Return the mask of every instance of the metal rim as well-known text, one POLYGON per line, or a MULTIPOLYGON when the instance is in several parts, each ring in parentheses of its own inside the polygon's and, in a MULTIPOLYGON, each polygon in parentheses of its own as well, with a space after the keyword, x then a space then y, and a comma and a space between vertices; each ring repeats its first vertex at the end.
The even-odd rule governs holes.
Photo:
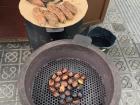
POLYGON ((111 62, 109 58, 102 52, 99 49, 92 45, 87 46, 79 44, 75 42, 72 41, 74 40, 61 40, 57 41, 51 42, 47 44, 46 44, 38 49, 34 52, 31 55, 25 64, 23 68, 23 69, 20 74, 23 74, 19 76, 18 83, 18 87, 20 95, 22 101, 26 103, 23 104, 28 105, 33 105, 35 104, 31 104, 27 98, 27 96, 25 88, 26 70, 27 72, 28 68, 30 65, 33 59, 37 57, 40 53, 46 50, 46 48, 48 49, 59 45, 68 44, 80 45, 80 46, 88 48, 93 51, 97 53, 98 55, 102 57, 102 59, 106 62, 108 66, 111 70, 112 76, 113 76, 114 84, 114 91, 112 99, 110 103, 110 105, 117 105, 119 102, 121 94, 121 87, 120 78, 119 74, 117 70, 111 62))

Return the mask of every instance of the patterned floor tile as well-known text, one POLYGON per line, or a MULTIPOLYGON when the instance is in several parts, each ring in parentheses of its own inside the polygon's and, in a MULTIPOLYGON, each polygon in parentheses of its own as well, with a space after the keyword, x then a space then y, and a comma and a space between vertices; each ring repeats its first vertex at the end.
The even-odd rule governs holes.
POLYGON ((0 51, 0 58, 1 60, 2 56, 3 51, 0 51))
POLYGON ((117 23, 113 23, 111 24, 114 30, 118 32, 121 32, 126 30, 123 24, 117 23))
POLYGON ((18 64, 19 63, 20 55, 20 51, 18 50, 12 50, 14 49, 10 50, 6 49, 8 50, 4 50, 4 52, 2 60, 2 64, 18 64))
POLYGON ((132 46, 133 44, 133 43, 130 37, 128 37, 130 36, 122 33, 119 35, 118 35, 117 39, 121 47, 126 46, 124 47, 128 46, 132 46))
POLYGON ((3 65, 1 66, 0 75, 0 81, 8 81, 17 80, 18 75, 19 71, 19 65, 3 65))
POLYGON ((16 101, 20 101, 20 97, 18 92, 17 90, 17 94, 16 99, 17 97, 16 101))
POLYGON ((5 45, 5 49, 19 49, 21 47, 20 43, 16 42, 12 42, 10 43, 6 43, 5 45))
POLYGON ((131 46, 122 47, 121 45, 121 50, 124 56, 127 57, 139 57, 139 55, 137 49, 136 50, 135 46, 131 45, 131 46))
POLYGON ((140 43, 136 43, 136 46, 138 50, 138 51, 140 55, 140 43))
POLYGON ((127 62, 129 67, 132 72, 140 72, 140 58, 126 58, 127 62))
POLYGON ((113 46, 113 47, 109 49, 107 55, 111 57, 123 57, 123 56, 119 47, 120 46, 113 46))
POLYGON ((5 46, 5 43, 0 43, 0 50, 3 50, 5 46))
POLYGON ((0 101, 15 101, 16 99, 17 83, 15 82, 0 82, 0 101))
POLYGON ((133 77, 133 82, 137 90, 140 90, 140 72, 136 72, 138 73, 132 73, 133 77))
POLYGON ((21 53, 21 63, 24 63, 31 53, 30 50, 22 50, 21 53))
POLYGON ((109 19, 109 21, 112 23, 117 23, 124 24, 124 20, 122 18, 120 14, 118 14, 118 11, 114 10, 115 11, 110 11, 109 15, 108 13, 109 17, 108 15, 109 19))
POLYGON ((0 102, 0 105, 16 105, 17 102, 15 101, 7 101, 9 102, 5 101, 7 102, 0 102))
POLYGON ((118 70, 120 74, 129 73, 130 73, 130 71, 124 59, 122 58, 115 58, 114 57, 113 62, 115 66, 118 70))
POLYGON ((132 90, 136 89, 136 88, 133 83, 132 75, 130 74, 124 74, 120 76, 121 78, 121 86, 123 90, 132 90))
POLYGON ((21 49, 27 49, 25 50, 30 49, 30 45, 29 42, 21 42, 21 49))
POLYGON ((140 101, 137 94, 137 91, 131 90, 127 91, 129 90, 125 91, 122 91, 122 99, 123 105, 140 105, 140 101))

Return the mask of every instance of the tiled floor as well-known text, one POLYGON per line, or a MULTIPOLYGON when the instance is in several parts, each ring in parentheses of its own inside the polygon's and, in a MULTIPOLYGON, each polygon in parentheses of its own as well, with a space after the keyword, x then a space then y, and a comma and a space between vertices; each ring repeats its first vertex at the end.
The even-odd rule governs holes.
POLYGON ((24 43, 10 43, 0 44, 0 105, 20 105, 18 94, 17 85, 17 79, 21 69, 22 64, 24 63, 26 58, 29 56, 30 52, 29 44, 26 42, 24 43))
MULTIPOLYGON (((103 23, 95 26, 101 26, 106 28, 113 32, 117 37, 117 41, 113 47, 107 50, 106 54, 111 58, 114 64, 118 70, 120 74, 121 78, 122 96, 121 95, 120 105, 140 105, 140 44, 136 43, 135 44, 133 40, 131 37, 134 33, 130 33, 126 25, 124 20, 114 4, 114 3, 111 2, 105 19, 103 23)), ((25 43, 10 43, 0 44, 0 105, 21 105, 20 102, 19 95, 18 97, 17 82, 18 74, 19 74, 22 67, 22 66, 26 60, 27 57, 31 54, 29 45, 26 41, 25 43)))

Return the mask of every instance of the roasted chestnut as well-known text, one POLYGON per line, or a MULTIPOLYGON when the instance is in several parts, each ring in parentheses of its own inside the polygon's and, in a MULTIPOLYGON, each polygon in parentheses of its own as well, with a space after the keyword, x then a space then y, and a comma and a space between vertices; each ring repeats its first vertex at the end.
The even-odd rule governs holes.
POLYGON ((68 71, 68 69, 64 68, 62 71, 62 73, 67 73, 68 71))
POLYGON ((56 97, 58 97, 60 94, 57 92, 53 92, 53 96, 56 97))
POLYGON ((78 83, 82 85, 84 84, 84 80, 82 79, 78 79, 78 83))
POLYGON ((55 78, 55 82, 60 82, 60 80, 61 80, 59 76, 55 78))
POLYGON ((66 103, 64 99, 60 99, 59 102, 61 105, 65 105, 66 103))
POLYGON ((59 98, 65 99, 66 95, 65 94, 63 94, 59 96, 61 97, 59 98))
POLYGON ((59 83, 55 83, 55 88, 59 88, 60 87, 60 83, 58 82, 59 83))
POLYGON ((61 84, 62 85, 65 87, 69 86, 67 85, 69 84, 65 81, 62 81, 61 84))
POLYGON ((70 91, 66 90, 68 91, 65 91, 65 95, 68 96, 72 95, 71 94, 70 91))
POLYGON ((54 84, 54 80, 50 79, 49 82, 49 86, 53 86, 54 84))
POLYGON ((85 77, 87 76, 83 75, 82 74, 81 79, 85 80, 87 78, 85 77))
POLYGON ((75 80, 72 84, 72 88, 73 86, 74 88, 78 86, 78 82, 76 81, 75 80))
POLYGON ((73 98, 77 98, 77 93, 74 93, 73 91, 72 96, 73 98))
POLYGON ((66 97, 66 102, 68 103, 72 102, 73 98, 69 96, 70 97, 66 97))
POLYGON ((49 89, 51 92, 55 92, 57 90, 53 87, 49 87, 49 89))
POLYGON ((79 90, 81 90, 83 87, 83 85, 80 85, 76 88, 79 90))
POLYGON ((68 85, 67 88, 68 90, 72 90, 72 86, 70 85, 68 85))
POLYGON ((74 78, 78 79, 79 77, 80 79, 80 73, 76 73, 74 76, 74 78))
POLYGON ((53 81, 57 76, 56 74, 53 74, 52 77, 53 81))
POLYGON ((78 94, 79 99, 80 98, 84 97, 83 96, 83 95, 80 91, 78 94))
POLYGON ((79 104, 80 102, 80 100, 78 98, 76 101, 75 99, 72 103, 75 105, 79 104))
POLYGON ((68 81, 68 85, 69 83, 70 85, 73 83, 73 79, 70 78, 68 81))
POLYGON ((60 94, 61 93, 65 91, 65 86, 61 85, 59 89, 60 94))
POLYGON ((68 75, 64 74, 62 77, 62 80, 67 80, 68 79, 68 75))
POLYGON ((57 74, 59 76, 63 75, 62 74, 62 72, 61 71, 57 71, 56 75, 57 74))
POLYGON ((69 72, 68 75, 70 77, 74 76, 73 75, 73 72, 69 72))

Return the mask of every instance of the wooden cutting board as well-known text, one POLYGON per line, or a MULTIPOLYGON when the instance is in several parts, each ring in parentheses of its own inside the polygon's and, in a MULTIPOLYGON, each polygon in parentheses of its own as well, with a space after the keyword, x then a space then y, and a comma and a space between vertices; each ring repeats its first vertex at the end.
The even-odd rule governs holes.
MULTIPOLYGON (((78 11, 78 12, 75 16, 73 20, 69 20, 65 22, 67 23, 59 23, 57 27, 50 26, 49 24, 45 24, 47 25, 45 26, 44 27, 49 28, 60 28, 67 27, 73 25, 81 20, 85 16, 88 9, 88 5, 87 0, 62 0, 64 1, 68 1, 77 7, 78 11)), ((19 7, 20 12, 21 14, 25 19, 38 26, 42 27, 43 26, 40 26, 36 20, 34 18, 32 14, 32 11, 34 7, 38 7, 37 6, 30 3, 26 0, 20 0, 19 7)), ((42 7, 42 9, 47 9, 44 7, 42 7)))

